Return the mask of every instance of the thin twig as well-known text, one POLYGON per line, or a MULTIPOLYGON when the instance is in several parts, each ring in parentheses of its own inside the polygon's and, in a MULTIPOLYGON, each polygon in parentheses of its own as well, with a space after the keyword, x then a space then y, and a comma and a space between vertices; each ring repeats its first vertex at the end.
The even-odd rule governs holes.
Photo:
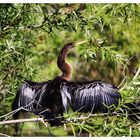
MULTIPOLYGON (((120 113, 114 112, 110 114, 109 113, 105 113, 95 114, 91 114, 87 116, 83 117, 76 118, 78 117, 74 118, 69 118, 65 120, 65 123, 74 122, 77 120, 86 120, 90 118, 91 117, 99 117, 111 115, 123 116, 127 116, 126 115, 125 113, 120 113)), ((129 115, 140 115, 140 113, 135 113, 133 114, 126 114, 129 115)))
POLYGON ((54 136, 53 135, 50 130, 46 122, 42 119, 41 121, 45 126, 48 130, 50 136, 54 136))
POLYGON ((41 121, 45 126, 47 129, 48 126, 42 118, 41 121))
MULTIPOLYGON (((125 65, 124 66, 123 73, 123 77, 124 77, 122 81, 118 87, 119 89, 121 87, 124 82, 127 78, 126 77, 126 71, 128 63, 136 56, 136 53, 133 55, 127 60, 125 65)), ((123 90, 125 86, 121 89, 122 90, 123 90)))
POLYGON ((41 121, 42 123, 43 118, 32 118, 30 119, 20 119, 16 120, 2 121, 1 120, 0 125, 13 124, 17 123, 30 122, 37 122, 41 121))
POLYGON ((24 107, 21 107, 8 113, 4 115, 0 116, 0 119, 8 116, 12 114, 14 114, 22 109, 24 107))
POLYGON ((134 81, 138 76, 140 73, 140 67, 139 67, 134 77, 133 78, 134 81))
POLYGON ((0 136, 9 137, 10 137, 10 136, 6 134, 0 133, 0 136))

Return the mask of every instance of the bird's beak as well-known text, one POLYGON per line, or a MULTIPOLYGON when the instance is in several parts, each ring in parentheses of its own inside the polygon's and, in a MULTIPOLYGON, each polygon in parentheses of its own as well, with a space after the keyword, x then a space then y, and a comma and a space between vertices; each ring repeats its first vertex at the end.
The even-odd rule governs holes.
POLYGON ((83 40, 85 41, 82 41, 75 43, 75 46, 77 46, 85 43, 89 41, 87 40, 83 40))

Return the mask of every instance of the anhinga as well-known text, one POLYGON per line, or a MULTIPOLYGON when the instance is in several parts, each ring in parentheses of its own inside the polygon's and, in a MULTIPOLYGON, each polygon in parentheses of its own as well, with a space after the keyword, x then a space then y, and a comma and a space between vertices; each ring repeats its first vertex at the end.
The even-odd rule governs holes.
MULTIPOLYGON (((70 81, 71 79, 72 73, 72 69, 71 64, 67 63, 65 59, 70 49, 71 49, 77 45, 79 44, 75 44, 73 43, 69 43, 65 45, 64 46, 60 52, 57 60, 57 64, 59 68, 62 72, 62 74, 51 80, 45 82, 39 83, 34 82, 30 81, 25 81, 18 91, 13 103, 12 108, 12 110, 15 110, 21 107, 22 107, 24 111, 31 112, 37 115, 42 116, 46 119, 48 119, 51 126, 56 126, 61 125, 61 124, 62 116, 60 120, 56 117, 60 116, 58 115, 63 116, 64 111, 68 112, 67 111, 69 106, 71 107, 73 111, 86 112, 96 113, 99 112, 106 113, 110 111, 109 107, 112 106, 116 107, 121 99, 121 95, 118 91, 117 87, 111 84, 107 83, 103 81, 96 80, 87 82, 74 82, 70 81)), ((14 119, 18 119, 19 112, 18 112, 14 114, 14 119)), ((127 106, 131 108, 136 108, 136 106, 132 104, 128 104, 127 106)), ((131 109, 131 113, 139 111, 136 109, 131 109)), ((129 117, 134 119, 133 115, 129 117)), ((85 42, 81 42, 80 44, 84 43, 85 42)))

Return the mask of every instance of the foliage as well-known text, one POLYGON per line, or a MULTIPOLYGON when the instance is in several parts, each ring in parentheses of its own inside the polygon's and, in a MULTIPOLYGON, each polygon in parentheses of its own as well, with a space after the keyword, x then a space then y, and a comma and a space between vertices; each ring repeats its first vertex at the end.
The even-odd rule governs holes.
MULTIPOLYGON (((140 69, 139 71, 140 63, 139 55, 140 49, 140 43, 138 39, 140 35, 140 4, 0 4, 0 65, 1 63, 0 70, 1 71, 0 78, 0 116, 1 116, 11 111, 11 104, 18 88, 25 78, 26 79, 37 81, 44 81, 53 78, 59 74, 60 72, 56 64, 56 60, 58 53, 64 44, 70 42, 77 42, 81 40, 89 40, 89 42, 80 46, 71 52, 68 58, 74 69, 73 72, 73 80, 77 81, 97 79, 101 79, 113 83, 119 87, 125 103, 133 99, 134 99, 139 95, 140 75, 139 77, 140 69)), ((52 134, 64 136, 64 135, 87 136, 140 136, 139 124, 132 122, 126 118, 127 116, 121 117, 123 116, 109 116, 105 117, 90 117, 85 120, 81 119, 67 124, 63 127, 50 128, 52 134)), ((23 135, 49 135, 48 131, 42 124, 26 123, 23 129, 23 135), (29 129, 31 129, 31 133, 27 133, 29 129)), ((13 129, 9 124, 4 126, 0 126, 0 132, 12 135, 13 129)), ((74 117, 78 116, 74 113, 74 117)))

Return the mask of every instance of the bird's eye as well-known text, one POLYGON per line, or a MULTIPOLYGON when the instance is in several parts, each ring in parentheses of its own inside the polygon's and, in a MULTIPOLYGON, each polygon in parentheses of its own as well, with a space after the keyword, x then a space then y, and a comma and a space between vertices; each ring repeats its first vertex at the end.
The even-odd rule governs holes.
POLYGON ((96 59, 96 56, 93 52, 92 57, 94 59, 96 59))

